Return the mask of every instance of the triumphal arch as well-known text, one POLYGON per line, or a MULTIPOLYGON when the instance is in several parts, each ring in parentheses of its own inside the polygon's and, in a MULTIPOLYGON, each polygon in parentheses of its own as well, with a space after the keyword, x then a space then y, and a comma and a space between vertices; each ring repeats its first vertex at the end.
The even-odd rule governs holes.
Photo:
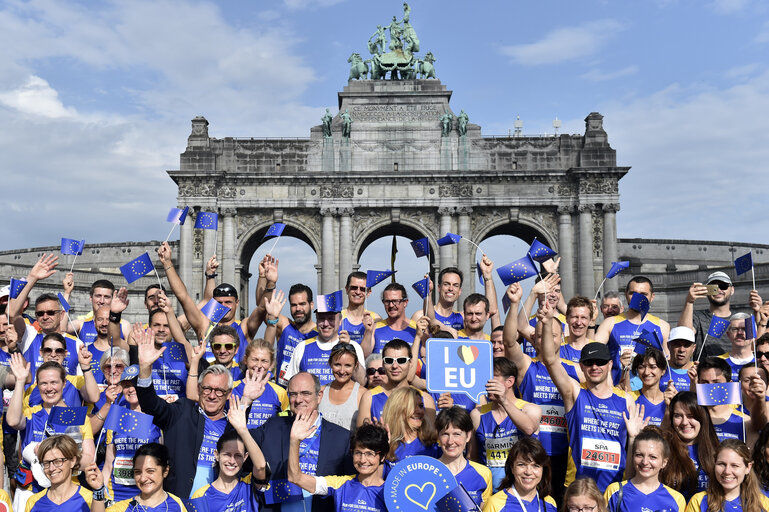
MULTIPOLYGON (((284 234, 303 240, 317 252, 318 293, 328 293, 343 287, 347 274, 358 267, 359 256, 373 240, 395 234, 414 239, 429 237, 433 272, 447 266, 458 266, 469 276, 475 272, 476 250, 469 244, 438 247, 435 241, 449 231, 478 243, 492 235, 509 234, 530 242, 536 237, 560 253, 563 295, 592 294, 604 273, 617 258, 616 213, 619 208, 618 182, 630 168, 616 166, 616 151, 610 147, 601 114, 594 112, 586 116, 583 134, 485 136, 462 109, 458 114, 450 103, 452 93, 436 76, 433 51, 423 52, 406 4, 403 19, 378 27, 368 42, 369 59, 353 52, 348 83, 338 95, 338 113, 327 112, 306 138, 212 138, 208 134, 209 121, 196 116, 178 170, 167 171, 178 186, 178 202, 196 211, 219 212, 219 232, 193 229, 193 222, 186 222, 181 229, 179 255, 183 278, 195 292, 202 288, 204 255, 221 254, 221 280, 232 283, 247 297, 249 262, 269 226, 277 221, 287 224, 284 234)), ((510 261, 523 255, 510 253, 510 261)))

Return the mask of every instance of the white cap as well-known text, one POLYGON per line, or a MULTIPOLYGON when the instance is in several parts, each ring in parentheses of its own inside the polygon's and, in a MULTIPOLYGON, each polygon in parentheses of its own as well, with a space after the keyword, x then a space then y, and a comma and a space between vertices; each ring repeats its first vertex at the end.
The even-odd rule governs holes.
POLYGON ((671 342, 675 340, 684 340, 695 344, 695 335, 694 331, 690 328, 685 326, 678 326, 671 329, 669 334, 668 341, 671 342))

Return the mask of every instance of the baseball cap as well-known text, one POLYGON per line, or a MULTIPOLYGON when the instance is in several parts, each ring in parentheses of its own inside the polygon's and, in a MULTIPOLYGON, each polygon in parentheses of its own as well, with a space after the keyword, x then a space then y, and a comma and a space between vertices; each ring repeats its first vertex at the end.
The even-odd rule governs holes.
POLYGON ((612 358, 607 345, 599 342, 591 342, 584 346, 580 355, 580 362, 583 362, 587 360, 595 360, 610 361, 612 358))
POLYGON ((235 288, 231 285, 226 283, 222 283, 215 288, 213 292, 213 297, 233 297, 238 298, 238 294, 235 288))
POLYGON ((9 297, 10 293, 10 285, 3 286, 5 287, 0 288, 0 299, 6 298, 9 297))
POLYGON ((695 335, 694 331, 690 328, 685 326, 678 326, 671 329, 669 334, 668 341, 671 342, 675 341, 680 340, 686 341, 691 343, 695 343, 695 335))
POLYGON ((137 364, 127 366, 121 375, 120 381, 128 381, 133 380, 138 378, 139 372, 139 365, 137 364))
POLYGON ((732 285, 731 277, 725 273, 721 271, 717 271, 710 274, 707 279, 706 284, 710 284, 715 281, 719 281, 729 284, 727 285, 732 285))

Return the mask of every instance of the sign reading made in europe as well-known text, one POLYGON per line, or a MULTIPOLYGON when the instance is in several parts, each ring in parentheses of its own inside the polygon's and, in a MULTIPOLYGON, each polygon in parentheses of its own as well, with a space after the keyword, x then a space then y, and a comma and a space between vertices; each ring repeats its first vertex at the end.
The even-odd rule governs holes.
POLYGON ((485 385, 493 376, 493 352, 491 343, 487 341, 462 339, 463 340, 450 340, 438 338, 432 338, 426 341, 427 389, 432 393, 461 393, 466 395, 477 404, 485 391, 485 385))
POLYGON ((456 479, 449 469, 441 462, 431 457, 419 455, 407 458, 394 466, 388 475, 385 484, 385 502, 389 512, 436 511, 435 504, 457 486, 456 479))

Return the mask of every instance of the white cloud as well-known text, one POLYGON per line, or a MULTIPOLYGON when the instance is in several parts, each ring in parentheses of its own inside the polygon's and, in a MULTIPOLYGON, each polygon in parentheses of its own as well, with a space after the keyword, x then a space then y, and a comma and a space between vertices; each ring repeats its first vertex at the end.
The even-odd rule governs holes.
POLYGON ((769 229, 769 220, 764 211, 765 168, 755 163, 769 161, 769 146, 756 142, 769 128, 769 117, 760 114, 769 111, 769 70, 760 75, 722 90, 691 90, 675 84, 655 94, 622 103, 610 103, 601 107, 610 142, 618 153, 618 164, 633 167, 621 183, 622 207, 618 229, 621 236, 765 242, 764 235, 769 229))
POLYGON ((556 29, 548 33, 539 41, 533 43, 501 47, 501 53, 511 57, 515 63, 526 65, 555 64, 587 57, 593 55, 618 33, 625 29, 624 25, 616 20, 607 19, 586 23, 577 27, 565 27, 556 29))
POLYGON ((602 72, 596 69, 591 70, 588 72, 581 75, 582 78, 594 82, 599 82, 611 80, 622 77, 637 74, 640 68, 636 65, 631 65, 615 71, 606 72, 602 72))
POLYGON ((25 84, 11 91, 0 92, 0 103, 20 112, 53 119, 76 116, 75 109, 64 107, 59 98, 57 91, 51 88, 47 81, 35 75, 29 77, 25 84))
POLYGON ((717 13, 720 14, 730 14, 741 11, 746 7, 750 0, 714 0, 710 3, 709 7, 717 13))

